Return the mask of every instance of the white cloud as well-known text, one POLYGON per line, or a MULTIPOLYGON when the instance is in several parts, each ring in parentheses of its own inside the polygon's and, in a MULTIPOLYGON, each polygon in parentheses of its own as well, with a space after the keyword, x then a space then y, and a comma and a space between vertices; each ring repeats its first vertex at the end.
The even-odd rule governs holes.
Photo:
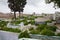
POLYGON ((43 13, 54 13, 55 11, 55 9, 53 7, 53 3, 49 4, 45 4, 45 1, 43 0, 38 1, 40 0, 34 0, 36 1, 30 0, 32 1, 29 0, 27 3, 27 4, 25 8, 25 12, 28 12, 26 11, 30 12, 43 13), (29 6, 28 7, 28 5, 29 5, 29 6))
MULTIPOLYGON (((34 13, 32 12, 41 13, 54 13, 55 11, 55 10, 53 7, 53 3, 49 4, 45 4, 45 1, 43 0, 27 0, 27 3, 24 9, 24 13, 34 13)), ((8 7, 7 0, 0 0, 0 12, 9 12, 10 10, 8 7)), ((60 9, 57 9, 56 11, 59 11, 60 9)))

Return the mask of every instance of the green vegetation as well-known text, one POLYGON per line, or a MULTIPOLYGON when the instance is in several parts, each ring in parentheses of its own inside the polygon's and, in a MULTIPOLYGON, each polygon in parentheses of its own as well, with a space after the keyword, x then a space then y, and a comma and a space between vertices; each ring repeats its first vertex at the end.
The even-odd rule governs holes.
POLYGON ((43 29, 40 34, 43 35, 51 36, 55 36, 55 33, 52 31, 48 29, 43 29))
POLYGON ((30 29, 30 33, 33 34, 38 34, 50 36, 55 36, 55 35, 54 31, 55 33, 57 28, 56 26, 49 26, 45 24, 39 24, 37 28, 35 30, 32 28, 30 29))
POLYGON ((30 36, 28 32, 29 31, 23 31, 25 32, 21 32, 18 37, 19 38, 30 38, 30 36))
POLYGON ((11 21, 11 24, 14 25, 14 24, 17 25, 21 23, 23 21, 11 21))
POLYGON ((35 29, 32 27, 28 30, 31 31, 35 29))
POLYGON ((37 30, 32 30, 31 29, 30 34, 39 34, 41 33, 37 30))
POLYGON ((47 26, 44 24, 40 24, 39 26, 38 24, 37 30, 41 31, 47 26))
POLYGON ((21 23, 22 22, 25 24, 23 25, 33 24, 34 25, 35 24, 35 20, 33 20, 37 17, 33 16, 28 16, 30 17, 26 16, 25 16, 20 17, 24 20, 19 20, 21 19, 17 18, 16 21, 12 21, 11 24, 13 24, 17 25, 21 23), (30 22, 27 21, 30 20, 30 22))
POLYGON ((8 25, 6 24, 9 22, 3 21, 0 20, 0 27, 4 27, 8 25))
MULTIPOLYGON (((29 33, 31 34, 38 34, 50 36, 54 36, 55 35, 54 31, 55 33, 57 28, 56 26, 49 26, 46 24, 41 24, 37 25, 37 28, 35 30, 32 26, 29 30, 29 32, 28 34, 28 31, 21 32, 21 30, 17 28, 7 28, 6 26, 8 22, 2 21, 0 21, 0 27, 1 25, 0 30, 2 30, 12 32, 20 33, 19 38, 29 38, 30 37, 29 34, 29 33), (2 26, 2 24, 3 24, 3 25, 2 26)), ((17 17, 16 21, 11 21, 11 24, 13 24, 17 25, 21 23, 21 22, 25 23, 23 24, 26 25, 30 24, 35 25, 35 20, 34 22, 35 16, 31 16, 29 17, 25 16, 24 15, 23 20, 21 20, 18 18, 17 17), (29 23, 28 21, 29 19, 29 23)), ((53 21, 46 21, 46 23, 51 23, 53 21)), ((58 33, 58 35, 59 35, 59 34, 58 33)))
POLYGON ((32 20, 31 21, 27 23, 32 24, 33 24, 34 26, 35 22, 36 21, 32 20))
POLYGON ((46 28, 54 32, 56 31, 57 27, 55 26, 47 26, 46 28))
POLYGON ((35 28, 40 31, 41 31, 45 28, 50 30, 54 32, 56 31, 57 27, 55 26, 49 26, 45 24, 41 24, 37 26, 39 27, 35 28))
POLYGON ((45 22, 47 23, 51 23, 53 21, 49 20, 47 21, 45 22))
POLYGON ((0 30, 12 32, 20 33, 21 31, 21 30, 17 28, 13 28, 1 27, 0 30))
POLYGON ((57 36, 60 36, 60 33, 58 33, 57 36))
MULTIPOLYGON (((10 28, 6 27, 8 23, 8 21, 4 21, 0 20, 0 30, 12 32, 20 33, 22 31, 20 29, 16 28, 10 28)), ((12 23, 16 23, 16 24, 20 22, 18 20, 17 23, 15 22, 12 23)))

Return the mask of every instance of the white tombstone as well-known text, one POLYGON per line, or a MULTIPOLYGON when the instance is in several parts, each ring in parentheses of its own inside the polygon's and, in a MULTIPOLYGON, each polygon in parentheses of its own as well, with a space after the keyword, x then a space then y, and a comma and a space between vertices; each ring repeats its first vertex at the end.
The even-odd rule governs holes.
POLYGON ((7 26, 9 28, 18 28, 20 26, 12 25, 10 24, 12 23, 8 23, 7 26))
POLYGON ((8 28, 10 25, 10 23, 8 23, 7 26, 8 28))
POLYGON ((22 30, 23 30, 24 24, 22 21, 19 25, 19 29, 22 30))
POLYGON ((22 22, 18 25, 21 27, 25 26, 24 25, 24 23, 22 22))

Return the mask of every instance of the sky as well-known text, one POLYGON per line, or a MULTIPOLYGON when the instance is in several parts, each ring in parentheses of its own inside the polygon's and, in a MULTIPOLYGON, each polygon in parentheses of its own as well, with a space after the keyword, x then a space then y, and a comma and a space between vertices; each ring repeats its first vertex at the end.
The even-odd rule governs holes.
MULTIPOLYGON (((32 14, 34 12, 39 14, 44 13, 55 13, 55 11, 59 11, 60 9, 57 9, 53 8, 54 3, 53 5, 53 3, 47 4, 46 5, 45 0, 27 0, 27 4, 26 4, 24 9, 24 13, 25 13, 29 14, 28 13, 32 14)), ((8 9, 8 5, 7 0, 0 0, 0 12, 8 13, 11 12, 9 8, 8 9)))

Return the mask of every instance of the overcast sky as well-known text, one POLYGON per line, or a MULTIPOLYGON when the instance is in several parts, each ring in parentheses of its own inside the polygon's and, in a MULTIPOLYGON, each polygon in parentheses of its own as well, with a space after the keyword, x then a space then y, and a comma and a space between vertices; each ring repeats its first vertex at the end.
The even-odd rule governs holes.
MULTIPOLYGON (((24 13, 31 13, 35 12, 40 14, 41 13, 54 13, 56 11, 59 11, 60 9, 56 9, 56 10, 53 8, 53 3, 47 4, 46 5, 45 0, 27 0, 27 3, 24 9, 24 13)), ((0 12, 2 12, 6 13, 10 12, 10 8, 9 10, 7 0, 0 0, 0 12)))

